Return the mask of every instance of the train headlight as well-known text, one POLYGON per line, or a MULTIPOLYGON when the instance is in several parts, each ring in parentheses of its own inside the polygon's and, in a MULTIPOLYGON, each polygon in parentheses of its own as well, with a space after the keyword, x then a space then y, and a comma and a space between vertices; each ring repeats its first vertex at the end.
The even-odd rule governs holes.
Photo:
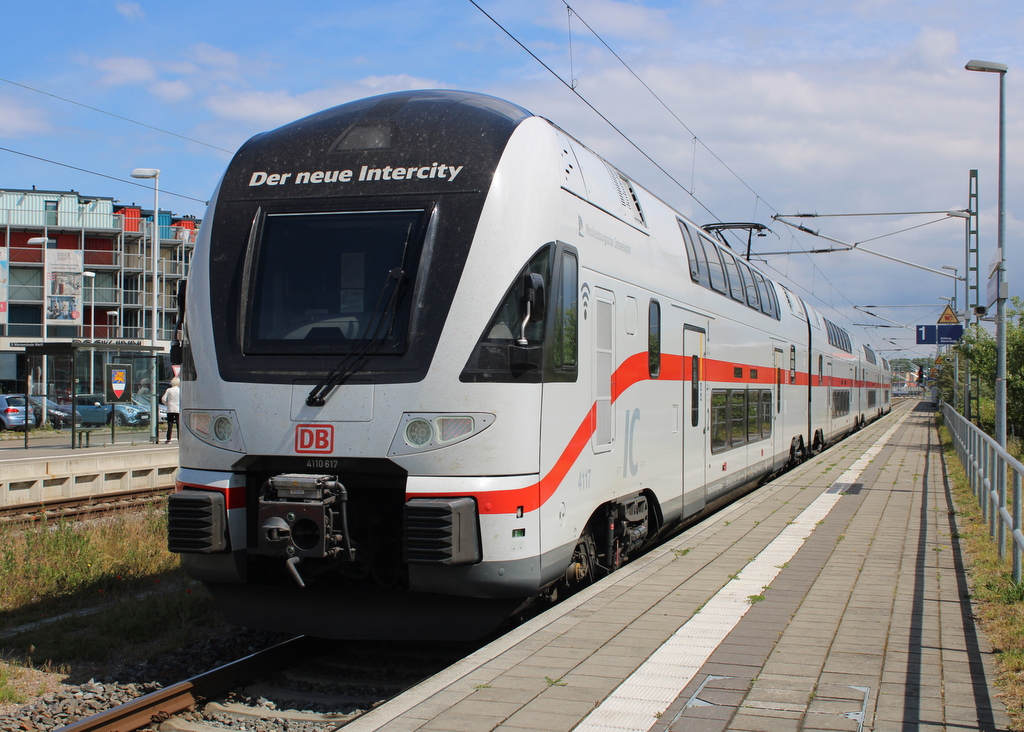
POLYGON ((201 441, 219 448, 243 453, 245 449, 235 410, 184 410, 181 421, 190 433, 201 441))
POLYGON ((234 432, 234 426, 230 418, 225 415, 218 415, 213 421, 213 429, 212 433, 215 440, 222 443, 230 442, 234 432))
POLYGON ((481 432, 494 422, 495 415, 487 413, 467 413, 459 414, 437 413, 405 413, 388 452, 392 456, 417 453, 449 446, 463 441, 481 432))
POLYGON ((422 447, 430 442, 433 437, 433 426, 426 420, 419 417, 408 422, 405 429, 405 440, 408 445, 412 447, 422 447))

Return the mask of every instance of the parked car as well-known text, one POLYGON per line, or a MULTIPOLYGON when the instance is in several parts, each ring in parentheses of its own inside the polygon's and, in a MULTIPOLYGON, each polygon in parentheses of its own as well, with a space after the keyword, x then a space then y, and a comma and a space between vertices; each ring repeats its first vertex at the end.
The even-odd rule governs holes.
MULTIPOLYGON (((46 411, 46 418, 53 428, 58 429, 62 429, 71 426, 71 410, 70 406, 63 406, 49 399, 45 399, 46 411)), ((30 401, 33 408, 34 416, 34 426, 38 428, 41 425, 43 416, 43 397, 37 396, 31 396, 30 401)), ((76 415, 76 423, 81 423, 81 417, 76 415)))
MULTIPOLYGON (((26 426, 26 401, 24 395, 0 395, 0 430, 17 429, 25 430, 26 426)), ((28 410, 29 417, 28 422, 29 426, 33 426, 34 415, 30 404, 28 410)))
POLYGON ((119 426, 139 426, 148 425, 150 420, 149 411, 141 408, 133 403, 121 404, 104 404, 104 394, 81 394, 77 396, 76 410, 81 419, 83 426, 92 426, 110 424, 112 420, 119 426))
MULTIPOLYGON (((150 408, 150 394, 135 394, 133 397, 133 404, 142 409, 148 412, 150 408)), ((167 423, 167 407, 159 402, 160 396, 159 394, 157 402, 160 423, 167 423)))

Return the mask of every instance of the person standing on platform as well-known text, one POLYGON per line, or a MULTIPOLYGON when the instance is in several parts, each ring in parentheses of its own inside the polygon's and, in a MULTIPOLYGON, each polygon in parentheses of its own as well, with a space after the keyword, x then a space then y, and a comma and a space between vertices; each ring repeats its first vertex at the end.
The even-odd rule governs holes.
POLYGON ((171 380, 171 385, 164 393, 161 398, 161 402, 167 407, 167 430, 166 443, 170 443, 173 428, 177 425, 178 431, 178 437, 180 440, 179 408, 180 402, 180 382, 179 378, 175 377, 171 380))

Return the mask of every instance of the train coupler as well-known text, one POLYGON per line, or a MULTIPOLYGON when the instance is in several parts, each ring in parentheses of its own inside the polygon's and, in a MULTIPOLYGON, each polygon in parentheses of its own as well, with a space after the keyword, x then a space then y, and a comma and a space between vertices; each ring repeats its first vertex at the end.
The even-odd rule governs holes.
POLYGON ((296 567, 302 559, 336 559, 348 562, 355 561, 355 551, 350 540, 347 512, 347 492, 336 476, 304 474, 282 474, 268 479, 261 488, 258 509, 258 544, 255 552, 262 555, 286 557, 287 569, 300 586, 304 585, 296 567))

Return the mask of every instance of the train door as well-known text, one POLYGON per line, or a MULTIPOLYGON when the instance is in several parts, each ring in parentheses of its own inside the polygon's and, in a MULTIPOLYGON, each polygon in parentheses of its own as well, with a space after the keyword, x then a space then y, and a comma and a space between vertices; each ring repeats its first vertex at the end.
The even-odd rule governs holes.
POLYGON ((837 429, 835 423, 836 419, 834 407, 834 363, 831 358, 826 362, 827 374, 826 381, 827 381, 825 413, 826 413, 826 422, 828 426, 827 434, 831 436, 835 433, 837 429))
POLYGON ((685 324, 683 338, 683 377, 681 382, 684 392, 682 400, 683 408, 681 436, 683 510, 684 517, 704 509, 708 445, 708 392, 705 375, 706 339, 706 327, 685 324))
POLYGON ((785 421, 783 414, 783 384, 785 383, 784 374, 785 365, 784 360, 784 350, 775 344, 773 357, 774 369, 774 394, 772 439, 773 455, 778 456, 783 452, 788 455, 789 449, 789 442, 786 436, 785 421))
POLYGON ((567 558, 554 549, 571 545, 582 532, 590 515, 586 504, 597 491, 593 489, 594 467, 586 449, 591 419, 592 393, 590 383, 589 354, 593 352, 592 330, 582 328, 590 302, 590 286, 584 282, 580 290, 581 273, 576 250, 559 243, 552 267, 552 285, 548 296, 549 323, 553 326, 547 341, 550 357, 546 364, 542 395, 540 455, 540 536, 542 578, 546 582, 565 569, 567 558), (550 496, 562 486, 559 495, 550 496))
POLYGON ((594 373, 593 377, 595 413, 595 427, 592 440, 592 446, 595 453, 604 453, 613 449, 615 434, 615 422, 612 404, 612 380, 615 367, 615 297, 613 292, 595 286, 594 291, 595 323, 594 342, 594 373))

